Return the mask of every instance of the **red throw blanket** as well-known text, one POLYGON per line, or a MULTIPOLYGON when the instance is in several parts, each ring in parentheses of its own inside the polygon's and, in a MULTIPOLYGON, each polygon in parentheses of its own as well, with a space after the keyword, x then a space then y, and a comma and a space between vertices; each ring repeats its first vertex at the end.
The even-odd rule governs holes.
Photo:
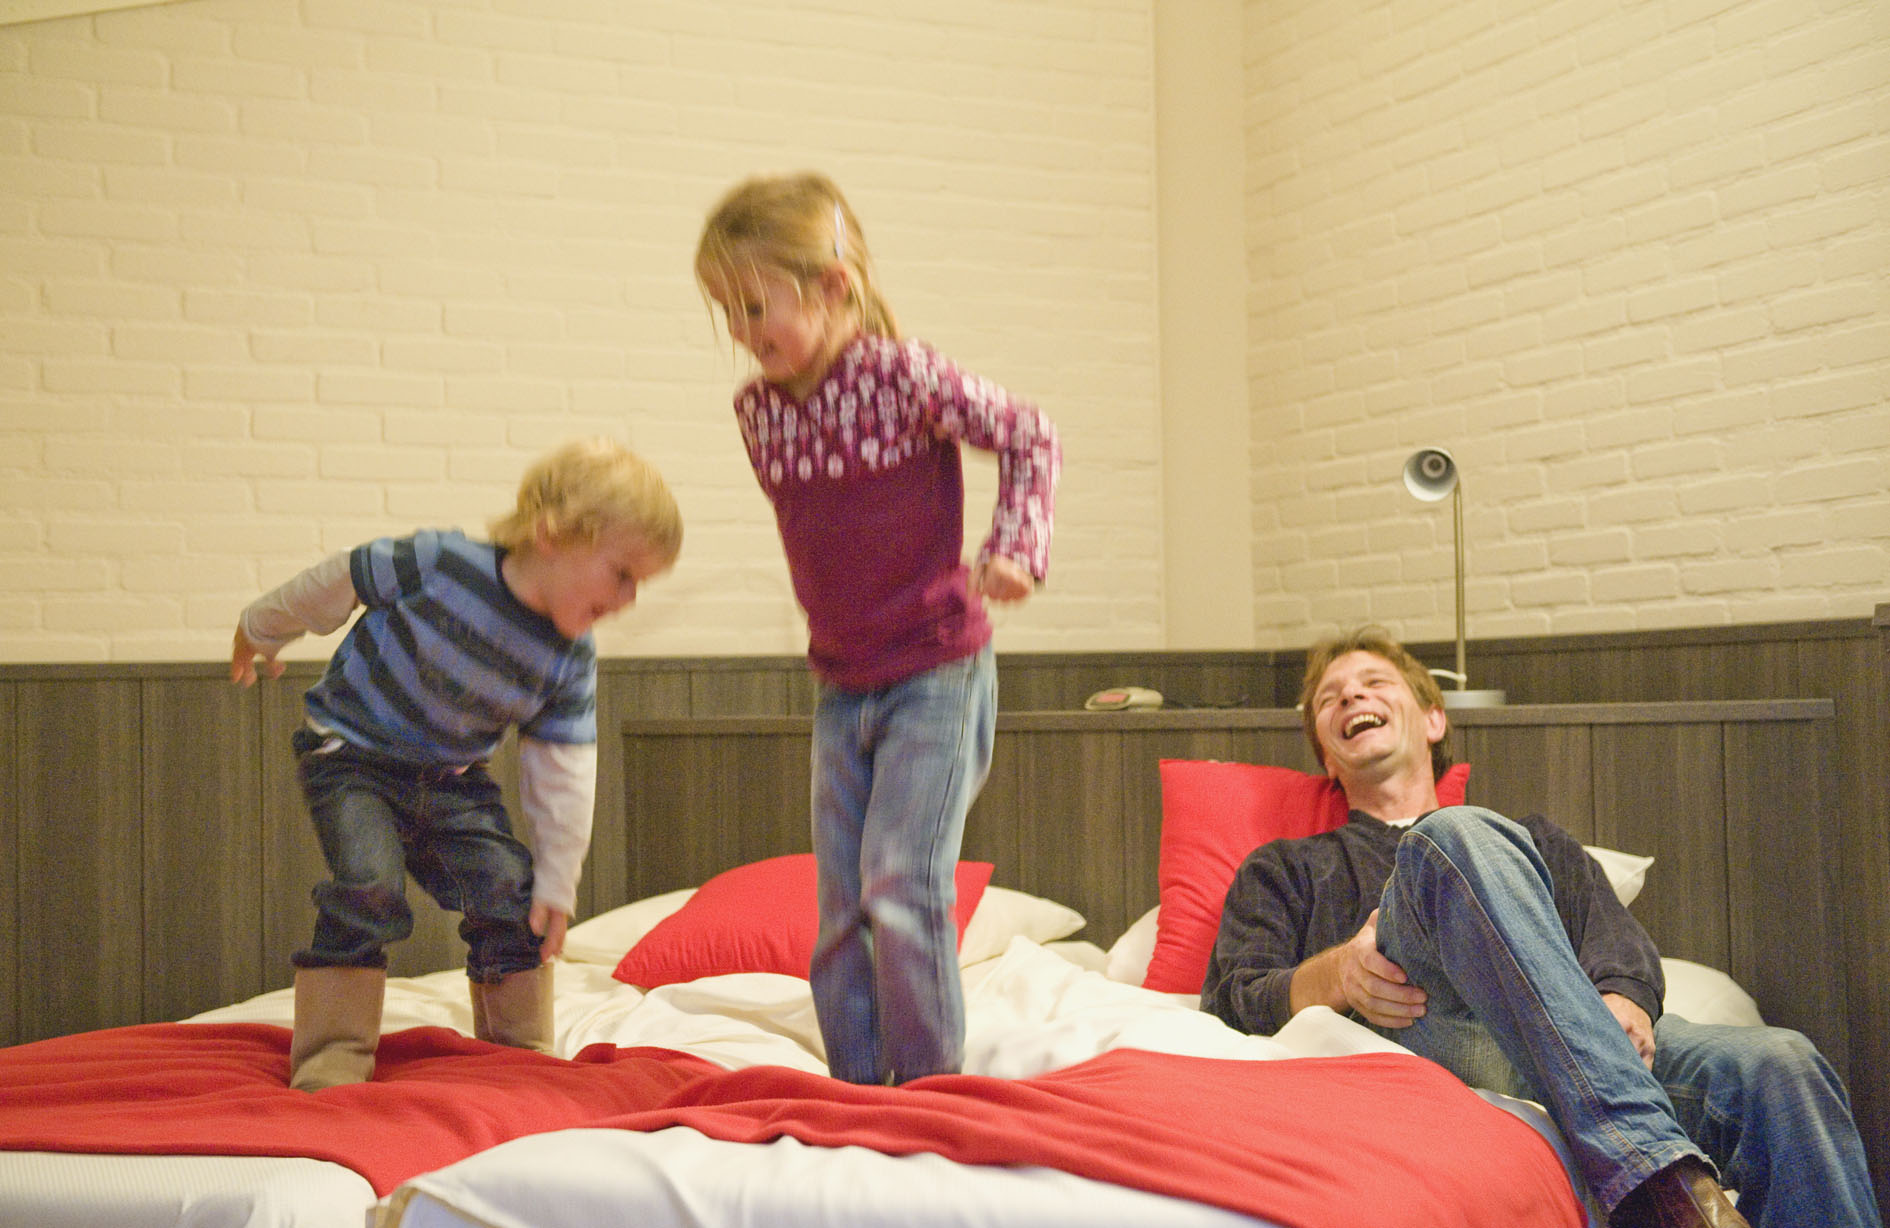
POLYGON ((286 1089, 288 1031, 271 1026, 158 1024, 89 1033, 0 1050, 0 1149, 92 1152, 303 1156, 343 1163, 384 1194, 407 1178, 520 1135, 572 1126, 615 1126, 640 1131, 685 1124, 715 1138, 750 1143, 789 1135, 813 1145, 861 1145, 896 1155, 928 1150, 965 1163, 1041 1166, 1217 1205, 1302 1228, 1355 1228, 1356 1224, 1509 1228, 1574 1228, 1585 1221, 1551 1146, 1525 1124, 1486 1103, 1437 1066, 1403 1054, 1248 1062, 1121 1050, 1030 1080, 942 1075, 895 1089, 852 1085, 775 1066, 726 1072, 702 1060, 665 1050, 592 1046, 571 1061, 485 1044, 436 1027, 392 1033, 381 1040, 375 1082, 308 1095, 286 1089))

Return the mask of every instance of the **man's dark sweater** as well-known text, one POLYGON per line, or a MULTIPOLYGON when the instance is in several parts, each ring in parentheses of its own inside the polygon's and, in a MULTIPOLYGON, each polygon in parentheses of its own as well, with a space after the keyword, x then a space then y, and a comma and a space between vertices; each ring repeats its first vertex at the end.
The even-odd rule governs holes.
MULTIPOLYGON (((1293 971, 1306 959, 1354 937, 1376 907, 1393 869, 1396 846, 1409 828, 1391 826, 1355 809, 1344 826, 1315 836, 1271 841, 1247 856, 1230 887, 1202 991, 1201 1005, 1234 1027, 1250 1033, 1272 1034, 1291 1018, 1290 988, 1293 971)), ((1572 836, 1538 814, 1517 821, 1529 832, 1549 871, 1557 910, 1581 965, 1599 992, 1620 994, 1636 1002, 1652 1020, 1658 1019, 1665 985, 1657 950, 1645 931, 1619 901, 1600 866, 1572 836)))

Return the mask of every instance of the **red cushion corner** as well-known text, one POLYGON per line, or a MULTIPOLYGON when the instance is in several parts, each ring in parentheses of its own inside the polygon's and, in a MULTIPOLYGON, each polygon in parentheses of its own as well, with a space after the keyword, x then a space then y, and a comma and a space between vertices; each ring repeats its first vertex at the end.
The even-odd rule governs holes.
MULTIPOLYGON (((773 857, 739 866, 707 879, 679 911, 664 919, 622 957, 613 974, 617 980, 647 989, 709 976, 748 972, 770 972, 806 978, 818 929, 815 858, 810 852, 773 857)), ((991 862, 959 861, 955 874, 956 895, 955 918, 960 942, 993 872, 991 862)))

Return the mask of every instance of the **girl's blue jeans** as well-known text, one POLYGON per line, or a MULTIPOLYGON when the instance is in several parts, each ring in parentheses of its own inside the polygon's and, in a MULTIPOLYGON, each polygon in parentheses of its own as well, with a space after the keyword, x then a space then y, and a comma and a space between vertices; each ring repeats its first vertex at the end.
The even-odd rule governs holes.
POLYGON ((539 941, 528 926, 533 878, 530 850, 513 836, 500 791, 482 764, 460 771, 420 768, 342 744, 305 727, 293 734, 299 780, 331 877, 312 890, 318 914, 312 943, 291 958, 296 967, 386 966, 384 946, 410 936, 414 918, 405 897, 406 872, 443 908, 463 914, 459 930, 468 947, 467 972, 472 981, 488 982, 540 965, 539 941))
POLYGON ((957 1072, 963 1060, 964 1009, 955 920, 955 875, 967 813, 987 774, 991 760, 997 703, 994 655, 988 643, 980 652, 875 691, 860 694, 822 685, 815 709, 812 755, 812 842, 818 868, 819 932, 811 961, 810 984, 832 1076, 855 1083, 902 1083, 925 1075, 957 1072))
POLYGON ((1654 1069, 1650 1072, 1580 966, 1555 908, 1549 873, 1525 829, 1487 810, 1459 806, 1434 812, 1406 834, 1380 903, 1379 948, 1427 992, 1426 1014, 1407 1029, 1380 1029, 1383 1034, 1450 1069, 1472 1085, 1532 1098, 1545 1106, 1563 1133, 1592 1192, 1611 1210, 1640 1182, 1683 1155, 1706 1155, 1719 1168, 1724 1185, 1739 1192, 1738 1208, 1755 1227, 1880 1224, 1862 1147, 1841 1081, 1806 1038, 1783 1028, 1702 1025, 1667 1015, 1656 1023, 1654 1069))

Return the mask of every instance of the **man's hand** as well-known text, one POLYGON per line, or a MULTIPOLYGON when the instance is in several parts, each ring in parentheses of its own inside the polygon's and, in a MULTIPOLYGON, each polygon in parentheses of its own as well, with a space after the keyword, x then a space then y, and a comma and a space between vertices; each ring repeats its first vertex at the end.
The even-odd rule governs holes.
POLYGON ((1376 1027, 1405 1028, 1425 1013, 1426 991, 1407 982, 1404 970, 1377 950, 1376 935, 1377 910, 1373 911, 1360 931, 1349 941, 1328 949, 1300 965, 1293 976, 1290 994, 1294 1014, 1310 1005, 1324 1005, 1336 1010, 1351 1009, 1376 1027))
POLYGON ((1651 1070, 1655 1051, 1653 1024, 1646 1012, 1632 1000, 1622 995, 1613 993, 1602 993, 1602 998, 1636 1048, 1644 1064, 1651 1070))
POLYGON ((533 933, 541 938, 541 960, 547 963, 562 953, 569 918, 566 914, 542 902, 534 902, 529 913, 529 924, 533 933))
POLYGON ((1421 988, 1409 984, 1402 968, 1382 954, 1377 948, 1376 925, 1379 913, 1375 908, 1359 932, 1340 949, 1345 953, 1340 966, 1340 981, 1347 1004, 1368 1022, 1380 1027, 1403 1028, 1424 1014, 1427 995, 1421 988))

